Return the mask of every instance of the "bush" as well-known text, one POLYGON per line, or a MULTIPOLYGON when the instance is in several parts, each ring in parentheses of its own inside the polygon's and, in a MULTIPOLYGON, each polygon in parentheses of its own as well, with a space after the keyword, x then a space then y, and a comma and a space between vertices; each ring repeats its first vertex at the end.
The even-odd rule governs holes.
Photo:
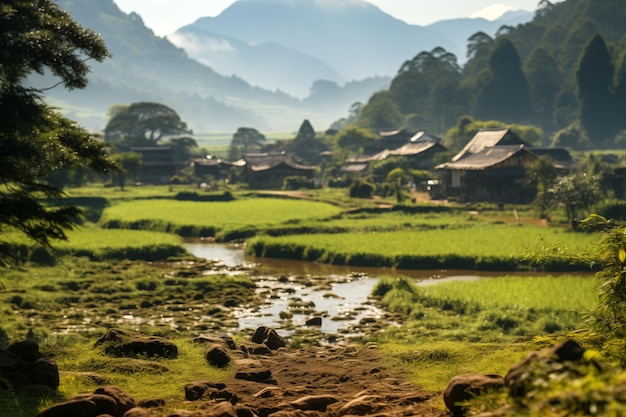
POLYGON ((371 198, 374 194, 375 189, 375 185, 369 182, 362 180, 354 180, 349 189, 349 193, 350 197, 355 198, 371 198))
POLYGON ((315 181, 304 176, 291 176, 285 178, 283 184, 283 189, 287 190, 310 189, 315 189, 315 181))
POLYGON ((622 221, 626 220, 626 201, 614 200, 610 200, 597 205, 597 214, 607 219, 613 220, 622 221))

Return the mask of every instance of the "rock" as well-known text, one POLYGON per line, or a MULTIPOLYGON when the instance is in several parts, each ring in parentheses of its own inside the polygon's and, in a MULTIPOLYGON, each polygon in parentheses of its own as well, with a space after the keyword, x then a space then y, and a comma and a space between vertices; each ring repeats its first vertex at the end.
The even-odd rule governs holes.
MULTIPOLYGON (((523 359, 511 367, 504 379, 506 385, 512 398, 518 401, 525 398, 526 391, 530 388, 527 384, 533 381, 526 381, 526 377, 532 369, 542 367, 545 378, 549 378, 549 365, 554 363, 561 364, 569 362, 577 363, 583 359, 585 349, 577 342, 573 340, 568 340, 554 346, 531 352, 523 359)), ((564 372, 561 365, 555 367, 554 372, 559 373, 564 372)))
POLYGON ((121 417, 129 410, 136 407, 136 403, 134 399, 119 388, 115 386, 104 386, 106 387, 101 387, 95 390, 93 394, 100 394, 107 395, 111 397, 116 401, 117 405, 117 412, 116 417, 118 416, 121 417))
POLYGON ((259 362, 250 361, 245 364, 239 368, 235 375, 235 378, 249 381, 260 382, 266 382, 271 379, 272 374, 270 370, 264 366, 259 362))
POLYGON ((209 417, 238 417, 237 411, 233 405, 228 402, 222 402, 211 408, 204 413, 204 416, 209 417))
POLYGON ((113 416, 118 416, 118 407, 117 403, 115 399, 108 395, 100 394, 84 394, 82 395, 78 395, 72 398, 71 401, 76 401, 81 400, 90 401, 94 403, 96 407, 98 414, 107 414, 113 416))
POLYGON ((322 326, 322 317, 313 317, 307 320, 306 319, 305 325, 308 326, 322 326))
POLYGON ((222 344, 214 343, 207 347, 204 353, 204 356, 206 360, 210 365, 221 368, 226 366, 230 363, 231 359, 229 353, 227 352, 226 345, 222 344))
POLYGON ((286 347, 286 341, 275 331, 277 330, 264 326, 260 326, 262 327, 257 328, 252 338, 252 342, 254 343, 267 345, 271 350, 276 350, 282 347, 286 347))
POLYGON ((200 343, 209 344, 218 343, 225 344, 229 349, 234 350, 238 348, 232 337, 228 336, 215 337, 211 336, 198 336, 193 339, 193 343, 200 343))
POLYGON ((30 380, 34 385, 43 385, 55 389, 59 387, 60 383, 59 371, 55 360, 49 357, 42 357, 34 362, 29 370, 30 380))
POLYGON ((105 354, 118 357, 134 357, 138 356, 159 357, 173 359, 178 357, 178 349, 173 343, 163 338, 155 336, 146 336, 138 334, 121 329, 112 328, 107 330, 105 334, 96 341, 95 346, 103 346, 105 354))
POLYGON ((263 344, 256 344, 246 348, 248 353, 254 355, 267 355, 271 354, 271 350, 267 345, 263 344))
POLYGON ((29 340, 13 342, 7 349, 8 351, 13 353, 19 357, 23 360, 27 362, 34 362, 41 358, 42 354, 40 353, 38 343, 29 340))
POLYGON ((265 387, 260 391, 254 394, 253 393, 253 397, 258 398, 269 398, 274 397, 277 391, 278 391, 278 387, 265 387))
POLYGON ((81 400, 72 400, 62 403, 54 405, 44 410, 37 415, 37 417, 93 417, 99 414, 95 403, 87 399, 81 400))
POLYGON ((157 415, 156 414, 149 410, 150 409, 139 407, 134 407, 123 414, 123 417, 154 417, 157 415))
POLYGON ((362 396, 350 401, 341 407, 338 411, 338 415, 344 416, 349 415, 363 416, 368 415, 375 414, 385 406, 382 396, 372 395, 364 395, 362 396))
POLYGON ((298 399, 290 403, 290 405, 297 409, 306 411, 310 410, 315 411, 325 411, 329 404, 333 404, 339 401, 337 397, 330 395, 310 395, 298 399))
POLYGON ((207 391, 212 390, 218 391, 226 388, 226 385, 222 383, 216 383, 209 381, 195 381, 197 382, 192 382, 186 385, 184 389, 185 393, 185 398, 189 401, 195 401, 201 398, 207 394, 207 391))
POLYGON ((466 374, 453 377, 448 384, 444 391, 443 396, 444 402, 446 406, 452 413, 456 417, 464 416, 466 409, 460 404, 473 398, 490 390, 496 390, 504 388, 504 379, 498 375, 466 374))

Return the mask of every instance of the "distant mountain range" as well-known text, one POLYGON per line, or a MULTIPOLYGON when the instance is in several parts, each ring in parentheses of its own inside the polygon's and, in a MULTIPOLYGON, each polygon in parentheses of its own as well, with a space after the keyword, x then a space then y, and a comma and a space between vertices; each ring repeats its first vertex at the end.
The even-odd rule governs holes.
MULTIPOLYGON (((56 87, 48 93, 48 98, 69 116, 92 130, 102 130, 107 120, 106 112, 111 105, 142 101, 157 101, 174 108, 195 132, 234 132, 238 127, 247 126, 263 130, 295 131, 304 119, 309 119, 317 130, 324 130, 334 121, 346 115, 351 103, 367 101, 373 92, 386 88, 402 63, 422 51, 441 46, 463 58, 466 38, 479 30, 492 34, 503 24, 513 25, 532 19, 532 13, 507 15, 495 22, 478 19, 463 19, 438 23, 425 27, 409 25, 386 14, 376 7, 361 0, 346 2, 321 2, 313 0, 239 0, 215 18, 203 17, 165 38, 160 38, 145 26, 140 15, 122 13, 112 0, 57 0, 58 4, 84 26, 101 34, 114 57, 101 64, 94 63, 88 89, 68 92, 56 87)), ((32 83, 41 86, 54 85, 48 77, 32 77, 32 83)))
POLYGON ((457 55, 460 62, 464 61, 467 38, 478 30, 493 35, 501 25, 516 25, 532 19, 532 12, 511 12, 492 22, 484 19, 458 19, 440 22, 424 27, 408 24, 385 13, 375 6, 363 0, 330 3, 313 0, 239 0, 216 17, 204 17, 189 25, 183 27, 168 37, 174 44, 186 50, 191 57, 224 74, 235 74, 255 85, 272 90, 277 89, 302 98, 308 94, 310 85, 316 80, 323 79, 341 84, 351 80, 358 80, 373 76, 393 76, 404 62, 421 52, 440 46, 457 55))

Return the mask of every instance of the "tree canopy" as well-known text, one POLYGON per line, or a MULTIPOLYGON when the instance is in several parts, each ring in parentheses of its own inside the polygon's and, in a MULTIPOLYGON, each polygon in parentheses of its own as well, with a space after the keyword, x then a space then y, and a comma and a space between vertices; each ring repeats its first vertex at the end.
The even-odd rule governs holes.
POLYGON ((110 119, 104 130, 104 137, 106 142, 113 143, 126 151, 132 147, 155 146, 164 139, 193 133, 181 119, 177 112, 164 104, 151 102, 139 102, 128 105, 121 105, 113 106, 109 111, 110 119))
MULTIPOLYGON (((69 89, 82 88, 87 85, 88 60, 102 61, 109 56, 106 46, 95 33, 82 27, 52 1, 40 0, 36 2, 14 0, 0 4, 0 113, 2 117, 0 124, 0 234, 12 231, 20 231, 41 244, 49 245, 52 239, 65 239, 65 230, 72 227, 80 211, 77 207, 59 203, 63 191, 45 180, 52 172, 62 169, 89 167, 98 172, 108 173, 116 169, 116 165, 107 157, 104 145, 97 138, 47 105, 43 100, 43 92, 26 86, 26 77, 33 72, 40 73, 48 71, 60 79, 59 83, 69 89)), ((2 262, 9 259, 8 247, 0 244, 2 262)))

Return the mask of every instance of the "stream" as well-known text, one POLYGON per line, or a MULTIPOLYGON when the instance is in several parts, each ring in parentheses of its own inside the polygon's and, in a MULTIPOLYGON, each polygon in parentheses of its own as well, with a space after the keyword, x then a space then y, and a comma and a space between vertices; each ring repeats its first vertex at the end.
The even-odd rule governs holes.
POLYGON ((262 306, 236 309, 235 315, 238 320, 240 330, 250 329, 254 330, 260 326, 268 326, 281 330, 281 334, 292 335, 300 330, 320 332, 326 335, 341 335, 345 337, 356 337, 362 334, 363 326, 374 323, 394 324, 384 320, 386 313, 374 305, 368 298, 380 276, 402 275, 414 278, 418 285, 429 285, 434 283, 452 280, 476 280, 481 278, 471 271, 409 270, 396 271, 390 269, 342 266, 300 261, 264 258, 262 259, 246 256, 243 249, 239 246, 198 241, 186 241, 185 248, 196 257, 212 260, 218 260, 227 268, 245 266, 252 270, 251 276, 257 287, 257 292, 265 300, 262 306), (315 323, 306 323, 313 318, 315 323))

